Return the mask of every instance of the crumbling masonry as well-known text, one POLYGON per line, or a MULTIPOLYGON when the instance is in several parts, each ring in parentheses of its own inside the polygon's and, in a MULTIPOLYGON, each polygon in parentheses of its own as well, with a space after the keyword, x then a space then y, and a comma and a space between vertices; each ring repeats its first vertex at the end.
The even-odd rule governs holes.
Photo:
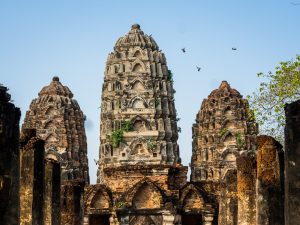
POLYGON ((225 81, 204 100, 193 127, 193 135, 191 169, 191 180, 187 182, 187 168, 181 164, 178 140, 177 115, 174 102, 174 93, 172 72, 167 66, 166 58, 152 37, 143 32, 138 24, 134 24, 128 34, 118 39, 113 50, 108 56, 102 90, 100 125, 100 142, 97 178, 97 184, 89 185, 86 137, 84 127, 84 115, 69 88, 61 84, 58 77, 53 77, 52 82, 41 90, 38 98, 33 100, 26 114, 19 142, 19 125, 20 111, 11 103, 7 88, 0 85, 0 223, 6 225, 142 225, 294 225, 300 222, 300 198, 299 171, 300 159, 299 142, 300 101, 295 102, 286 106, 286 136, 285 151, 274 138, 267 136, 258 136, 258 126, 246 99, 225 81))

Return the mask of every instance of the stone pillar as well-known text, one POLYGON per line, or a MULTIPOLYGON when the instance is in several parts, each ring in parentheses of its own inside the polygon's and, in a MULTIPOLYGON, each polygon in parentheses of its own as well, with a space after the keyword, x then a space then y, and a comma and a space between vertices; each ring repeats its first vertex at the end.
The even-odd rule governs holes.
POLYGON ((207 213, 205 213, 202 218, 203 225, 212 225, 213 223, 213 218, 214 220, 213 214, 207 213))
POLYGON ((89 225, 89 217, 87 214, 85 217, 84 215, 83 221, 83 225, 89 225))
POLYGON ((219 198, 219 206, 218 221, 218 225, 235 225, 238 223, 237 220, 238 209, 237 190, 237 171, 235 170, 229 170, 226 175, 223 181, 223 183, 221 189, 221 194, 219 198))
POLYGON ((120 225, 129 225, 129 215, 122 215, 121 220, 121 221, 120 225))
POLYGON ((174 214, 170 213, 164 213, 162 214, 163 220, 163 221, 162 225, 172 225, 174 224, 175 216, 174 214))
POLYGON ((285 193, 285 225, 292 225, 299 224, 300 220, 300 158, 300 100, 292 103, 285 106, 286 123, 285 132, 285 193))
POLYGON ((7 92, 8 89, 0 84, 0 201, 0 223, 4 224, 15 225, 19 225, 19 128, 20 110, 13 105, 10 101, 10 96, 7 92))
POLYGON ((257 151, 257 172, 256 191, 257 199, 256 197, 257 213, 257 225, 280 225, 284 224, 284 184, 284 159, 282 147, 275 139, 269 136, 263 136, 265 135, 257 137, 258 150, 257 151))
POLYGON ((45 172, 44 183, 45 187, 44 194, 44 224, 47 225, 60 225, 60 167, 58 163, 53 161, 49 159, 45 159, 45 172))
POLYGON ((236 161, 237 165, 237 185, 238 207, 238 225, 256 225, 255 212, 256 205, 255 201, 256 197, 255 188, 255 158, 250 156, 239 156, 236 161))
POLYGON ((44 142, 36 137, 35 136, 35 130, 23 130, 23 136, 21 139, 20 164, 20 225, 39 225, 43 224, 43 194, 44 186, 43 182, 44 172, 44 142))
POLYGON ((82 224, 83 214, 83 200, 84 180, 80 181, 65 181, 63 185, 61 187, 61 224, 75 225, 82 224))

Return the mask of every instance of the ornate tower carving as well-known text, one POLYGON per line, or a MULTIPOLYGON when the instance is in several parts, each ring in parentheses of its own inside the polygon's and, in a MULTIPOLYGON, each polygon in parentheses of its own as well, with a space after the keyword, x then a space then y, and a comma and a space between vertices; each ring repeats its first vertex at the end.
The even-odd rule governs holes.
POLYGON ((73 99, 73 95, 67 86, 63 86, 60 82, 58 77, 54 77, 50 85, 44 87, 39 93, 39 97, 31 102, 30 108, 27 112, 22 129, 36 129, 37 135, 38 136, 45 141, 45 150, 57 151, 61 158, 61 180, 84 179, 86 183, 89 183, 87 149, 86 138, 84 126, 84 115, 75 99, 73 99))
POLYGON ((114 51, 108 55, 106 66, 104 82, 102 90, 100 147, 99 156, 100 160, 99 173, 104 168, 109 167, 140 164, 149 165, 174 165, 180 161, 177 141, 178 137, 177 128, 176 112, 174 104, 174 91, 172 83, 172 72, 167 68, 165 55, 160 51, 158 46, 152 37, 147 35, 141 30, 139 24, 134 24, 128 34, 118 39, 114 47, 114 51))
POLYGON ((224 178, 227 172, 231 170, 236 170, 236 158, 244 151, 256 151, 256 135, 259 130, 249 109, 248 101, 242 98, 242 95, 236 90, 230 87, 230 85, 225 81, 223 81, 218 89, 212 91, 208 98, 203 101, 200 111, 197 115, 196 122, 193 126, 193 151, 191 167, 192 171, 191 176, 191 181, 219 181, 224 178))

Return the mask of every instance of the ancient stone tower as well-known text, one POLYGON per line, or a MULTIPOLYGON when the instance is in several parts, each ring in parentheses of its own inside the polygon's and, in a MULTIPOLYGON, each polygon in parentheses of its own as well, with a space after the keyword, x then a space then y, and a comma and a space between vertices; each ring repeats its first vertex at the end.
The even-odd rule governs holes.
POLYGON ((67 86, 63 86, 60 82, 58 77, 53 77, 52 82, 41 90, 38 97, 31 102, 30 108, 27 112, 22 129, 36 129, 36 134, 45 141, 45 148, 46 152, 53 151, 58 153, 58 160, 61 165, 61 180, 84 179, 86 183, 89 183, 87 148, 85 131, 84 126, 84 115, 75 99, 73 99, 73 95, 67 86))
POLYGON ((236 158, 241 152, 246 151, 256 150, 256 135, 258 131, 256 124, 249 109, 247 100, 243 99, 239 92, 231 87, 226 81, 223 81, 218 89, 212 91, 208 98, 203 101, 200 111, 197 115, 196 122, 193 126, 193 151, 191 167, 192 171, 191 177, 191 181, 215 181, 217 182, 224 178, 227 172, 232 169, 236 170, 236 158))
MULTIPOLYGON (((99 157, 98 184, 85 187, 85 206, 84 225, 102 224, 109 225, 125 224, 136 225, 144 224, 169 225, 182 221, 176 206, 177 202, 189 201, 190 196, 198 196, 195 189, 195 195, 190 194, 188 188, 185 189, 185 195, 179 200, 180 189, 187 185, 186 177, 187 167, 180 165, 179 150, 177 143, 178 138, 176 112, 174 104, 174 95, 172 75, 166 64, 165 57, 152 37, 144 34, 139 25, 134 24, 128 34, 118 39, 113 52, 108 55, 102 92, 101 117, 101 127, 99 157)), ((211 208, 208 204, 205 209, 205 220, 211 219, 211 208)))
MULTIPOLYGON (((234 89, 224 80, 218 89, 212 91, 208 98, 203 101, 200 111, 197 115, 196 122, 193 126, 193 149, 191 165, 191 181, 200 183, 205 188, 207 193, 214 195, 217 200, 219 206, 218 225, 232 225, 237 224, 241 219, 242 214, 237 211, 241 209, 237 207, 243 203, 238 200, 238 189, 242 183, 237 183, 243 176, 238 176, 242 171, 246 161, 241 158, 240 160, 239 171, 237 171, 237 158, 246 156, 250 166, 254 159, 256 148, 256 136, 258 128, 250 111, 247 100, 243 99, 240 93, 234 89), (251 160, 251 154, 253 159, 251 160)), ((249 179, 251 179, 253 188, 255 184, 251 166, 249 169, 249 179)), ((256 208, 254 204, 252 208, 256 208)), ((251 222, 254 219, 250 218, 251 222)))
POLYGON ((109 167, 125 165, 145 164, 152 165, 157 164, 173 165, 179 162, 179 152, 177 142, 178 137, 176 121, 176 112, 174 104, 174 92, 172 82, 172 73, 167 67, 165 57, 152 37, 144 34, 139 25, 134 24, 128 34, 118 39, 115 45, 114 52, 110 53, 107 60, 105 74, 104 82, 102 90, 101 119, 101 133, 100 137, 101 145, 99 154, 100 162, 100 167, 109 167))

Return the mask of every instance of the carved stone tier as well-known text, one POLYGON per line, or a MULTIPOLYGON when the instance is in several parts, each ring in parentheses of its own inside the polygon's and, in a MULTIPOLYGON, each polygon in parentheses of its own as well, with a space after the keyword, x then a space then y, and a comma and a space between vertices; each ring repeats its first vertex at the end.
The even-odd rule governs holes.
POLYGON ((86 183, 89 183, 87 148, 85 131, 84 126, 84 115, 75 99, 73 99, 73 95, 67 86, 63 86, 60 82, 58 77, 53 77, 52 82, 41 90, 38 97, 31 102, 30 108, 27 112, 22 129, 36 129, 37 135, 45 141, 45 150, 53 149, 59 153, 61 165, 61 176, 62 180, 84 179, 86 183))
POLYGON ((192 181, 205 181, 209 180, 214 181, 219 181, 225 178, 226 174, 229 170, 236 170, 236 158, 244 151, 256 151, 256 135, 258 131, 258 127, 253 118, 247 100, 242 98, 242 95, 236 90, 231 88, 229 84, 225 81, 223 81, 218 89, 214 90, 203 102, 200 110, 197 115, 196 122, 193 126, 193 152, 191 166, 192 171, 191 178, 192 181))
MULTIPOLYGON (((152 37, 147 35, 141 30, 139 25, 134 24, 128 34, 118 39, 113 51, 108 56, 106 66, 104 82, 102 89, 100 149, 99 153, 100 163, 100 168, 120 166, 125 165, 146 164, 153 165, 157 164, 174 165, 180 162, 179 153, 177 142, 178 138, 176 112, 174 102, 174 92, 172 80, 172 73, 168 69, 165 57, 152 37)), ((98 174, 98 183, 100 181, 101 168, 98 174)))

